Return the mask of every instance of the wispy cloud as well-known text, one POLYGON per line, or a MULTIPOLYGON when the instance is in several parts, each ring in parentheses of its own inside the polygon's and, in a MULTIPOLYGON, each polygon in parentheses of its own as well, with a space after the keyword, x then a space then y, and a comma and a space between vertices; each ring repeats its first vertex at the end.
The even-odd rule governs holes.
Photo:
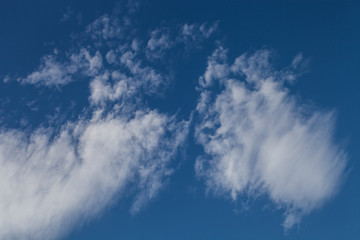
POLYGON ((181 49, 189 50, 200 47, 203 42, 211 37, 215 33, 218 28, 218 22, 211 24, 207 23, 197 24, 199 23, 188 24, 188 23, 180 25, 175 26, 164 26, 160 28, 153 30, 150 34, 150 38, 147 43, 147 59, 154 60, 163 58, 165 54, 170 51, 168 50, 181 45, 181 49))
POLYGON ((171 172, 170 162, 186 133, 185 125, 176 122, 169 117, 154 111, 143 111, 139 110, 132 118, 112 113, 100 118, 97 113, 88 121, 81 121, 65 124, 59 133, 55 133, 50 129, 38 129, 29 136, 14 130, 2 130, 0 134, 0 208, 1 212, 0 225, 0 238, 5 239, 51 239, 63 234, 71 227, 79 224, 79 220, 91 219, 116 200, 116 196, 120 196, 125 186, 131 183, 138 189, 133 208, 134 212, 138 211, 148 200, 153 198, 161 187, 164 180, 171 172))
POLYGON ((74 10, 70 7, 67 7, 66 11, 63 14, 60 20, 60 23, 62 23, 66 22, 70 20, 74 14, 74 10))
MULTIPOLYGON (((258 51, 251 55, 244 54, 237 58, 233 63, 229 63, 226 50, 220 46, 208 59, 208 66, 204 75, 199 80, 201 94, 197 109, 202 121, 197 126, 196 137, 198 142, 204 147, 205 155, 198 158, 196 162, 196 170, 198 175, 205 179, 208 188, 216 193, 227 194, 234 200, 241 196, 256 197, 260 195, 268 196, 275 205, 283 209, 285 218, 283 225, 286 230, 299 223, 303 216, 318 208, 327 200, 337 192, 339 184, 342 182, 346 159, 345 151, 333 140, 333 127, 335 120, 334 113, 300 104, 297 98, 293 97, 284 85, 285 81, 294 80, 297 76, 288 69, 278 71, 273 68, 269 61, 272 52, 265 50, 258 51), (213 89, 222 89, 219 93, 213 89)), ((294 60, 292 65, 298 66, 302 58, 299 54, 294 60)))
POLYGON ((61 63, 56 60, 55 56, 51 55, 47 55, 42 58, 38 69, 28 75, 24 78, 18 78, 18 82, 19 81, 24 84, 38 84, 48 86, 55 86, 64 85, 73 80, 69 74, 67 66, 61 63))
POLYGON ((61 51, 54 48, 54 52, 46 55, 41 58, 39 66, 32 72, 24 76, 15 78, 8 75, 2 82, 10 82, 13 78, 23 84, 29 84, 37 86, 55 87, 59 88, 76 80, 84 78, 90 81, 95 77, 98 79, 107 72, 118 71, 125 68, 126 72, 130 70, 130 75, 135 75, 143 81, 149 83, 145 89, 154 89, 153 85, 157 85, 170 77, 163 73, 162 76, 151 66, 151 62, 165 56, 170 50, 176 46, 182 49, 189 49, 197 46, 202 42, 210 37, 217 29, 218 23, 211 24, 207 23, 200 24, 196 23, 192 24, 177 25, 173 29, 165 26, 157 28, 150 32, 149 38, 144 40, 139 40, 137 27, 133 20, 139 4, 131 3, 127 12, 119 14, 120 10, 116 9, 110 14, 105 14, 101 16, 88 25, 83 32, 73 35, 73 47, 61 51))
POLYGON ((206 39, 210 38, 218 29, 218 25, 219 23, 218 21, 216 22, 211 24, 207 23, 197 24, 199 23, 189 24, 184 24, 181 29, 180 33, 181 33, 178 38, 179 41, 182 41, 188 44, 190 43, 194 46, 195 46, 199 44, 206 39))
POLYGON ((48 86, 49 87, 54 86, 59 87, 67 84, 75 80, 74 77, 85 76, 91 77, 98 74, 102 67, 102 58, 98 50, 92 57, 89 51, 84 48, 79 51, 75 53, 72 53, 70 57, 64 61, 59 60, 57 54, 53 54, 42 57, 41 62, 39 66, 36 70, 29 74, 25 77, 16 79, 23 84, 28 84, 48 86))
MULTIPOLYGON (((17 130, 0 128, 0 238, 11 239, 52 239, 60 236, 72 228, 96 216, 122 196, 128 188, 134 188, 134 200, 130 212, 134 214, 155 197, 173 171, 172 162, 188 133, 190 123, 148 107, 145 103, 148 96, 157 96, 167 89, 172 79, 168 60, 171 52, 176 48, 181 51, 197 48, 217 31, 218 23, 197 23, 157 27, 148 32, 147 38, 141 38, 133 18, 139 6, 138 1, 130 1, 125 13, 115 12, 103 15, 88 25, 83 32, 73 35, 72 47, 43 56, 38 67, 30 73, 18 78, 7 75, 3 80, 4 84, 14 79, 21 83, 41 87, 60 87, 80 79, 87 79, 90 100, 77 119, 61 124, 55 121, 47 128, 39 127, 24 133, 17 130)), ((302 217, 320 206, 335 193, 342 178, 346 162, 346 154, 332 139, 334 113, 312 108, 299 103, 284 86, 284 82, 295 80, 297 76, 292 71, 303 68, 303 57, 300 53, 286 70, 275 70, 270 63, 271 52, 266 50, 258 51, 251 55, 243 54, 230 63, 227 50, 220 46, 208 58, 206 72, 200 77, 198 88, 200 95, 196 110, 201 120, 196 127, 196 139, 204 148, 205 154, 196 160, 196 173, 206 181, 208 188, 218 193, 225 193, 235 199, 244 194, 255 197, 261 194, 268 196, 274 203, 285 211, 284 227, 288 229, 299 222, 302 217)), ((63 16, 64 22, 72 15, 71 11, 63 16)), ((35 100, 27 105, 36 110, 35 100)))
MULTIPOLYGON (((144 100, 145 96, 156 95, 168 84, 169 79, 167 74, 156 70, 145 60, 145 48, 131 32, 129 16, 119 18, 112 14, 102 16, 89 25, 83 33, 75 36, 77 46, 64 51, 57 50, 43 57, 39 66, 31 73, 24 77, 16 78, 22 84, 59 88, 76 80, 85 78, 90 85, 89 105, 84 107, 77 120, 69 121, 62 125, 52 124, 47 128, 41 127, 23 132, 19 130, 0 128, 0 239, 54 239, 67 233, 71 228, 94 218, 124 194, 130 196, 125 190, 131 190, 134 199, 130 212, 134 214, 155 197, 173 171, 172 161, 187 135, 189 123, 147 107, 144 100)), ((136 11, 136 4, 130 4, 131 11, 136 11)), ((11 81, 10 76, 5 81, 11 81)))
POLYGON ((151 32, 151 34, 150 38, 147 43, 147 56, 149 59, 160 58, 164 55, 167 50, 173 47, 176 43, 174 39, 171 39, 170 34, 171 36, 169 28, 163 28, 161 29, 157 29, 151 32))

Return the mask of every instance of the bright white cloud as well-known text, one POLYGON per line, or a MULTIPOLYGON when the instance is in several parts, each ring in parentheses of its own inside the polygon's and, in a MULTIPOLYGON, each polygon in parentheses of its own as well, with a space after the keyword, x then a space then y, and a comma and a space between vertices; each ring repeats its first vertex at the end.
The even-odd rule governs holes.
POLYGON ((38 129, 29 136, 14 130, 2 130, 0 134, 0 202, 0 239, 52 239, 61 235, 80 220, 90 219, 98 214, 121 194, 127 184, 132 183, 137 187, 138 191, 132 211, 136 212, 150 199, 154 197, 162 186, 164 178, 171 174, 170 162, 177 148, 186 134, 186 124, 176 124, 173 119, 153 111, 137 111, 135 116, 128 118, 112 114, 102 117, 95 116, 89 121, 81 121, 67 125, 57 134, 47 129, 38 129))
MULTIPOLYGON (((333 140, 334 113, 311 109, 307 106, 299 104, 297 99, 291 96, 288 90, 283 86, 284 81, 293 80, 296 76, 287 70, 275 71, 269 62, 271 52, 264 50, 256 52, 252 55, 244 54, 237 58, 232 65, 228 63, 225 49, 219 48, 209 57, 207 70, 200 79, 201 95, 197 109, 203 121, 197 125, 196 137, 199 143, 204 147, 205 155, 199 158, 196 163, 197 174, 206 180, 208 188, 219 194, 229 194, 234 201, 240 196, 255 197, 259 195, 266 195, 278 206, 285 210, 284 228, 289 229, 300 221, 303 216, 318 208, 328 199, 335 194, 342 179, 347 157, 344 152, 333 140), (220 87, 221 92, 211 90, 220 87)), ((299 56, 292 63, 298 65, 301 60, 299 56)))

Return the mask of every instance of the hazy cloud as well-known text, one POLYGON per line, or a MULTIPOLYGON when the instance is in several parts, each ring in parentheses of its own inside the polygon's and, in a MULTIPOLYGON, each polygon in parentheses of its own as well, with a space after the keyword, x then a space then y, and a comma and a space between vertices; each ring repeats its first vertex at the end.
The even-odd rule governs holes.
POLYGON ((68 83, 73 80, 69 74, 69 71, 66 65, 63 64, 56 60, 56 57, 52 55, 47 55, 42 58, 38 69, 28 75, 24 78, 20 78, 17 80, 24 84, 32 84, 50 86, 57 86, 64 85, 68 83))
POLYGON ((216 22, 212 24, 207 23, 197 24, 199 23, 189 24, 184 24, 181 29, 179 37, 178 37, 180 41, 187 43, 191 42, 191 43, 196 45, 197 44, 204 40, 209 38, 217 31, 218 27, 218 22, 216 22))
POLYGON ((74 14, 74 10, 72 8, 68 7, 67 7, 66 11, 63 14, 60 20, 60 23, 63 23, 71 19, 71 18, 74 14))
POLYGON ((193 48, 197 48, 202 45, 200 44, 212 36, 218 27, 218 22, 211 24, 206 23, 198 24, 200 23, 177 25, 179 26, 165 27, 157 28, 150 33, 150 38, 147 44, 147 58, 151 60, 163 58, 166 53, 171 49, 177 46, 182 49, 188 50, 193 48))
MULTIPOLYGON (((333 137, 334 114, 320 109, 312 109, 305 105, 300 104, 296 98, 292 96, 283 84, 286 81, 295 79, 296 75, 287 70, 275 71, 269 61, 272 52, 265 50, 258 51, 251 55, 245 53, 239 57, 230 65, 227 60, 226 50, 220 47, 208 60, 208 66, 205 73, 199 80, 201 94, 197 109, 202 121, 197 126, 196 137, 198 142, 204 147, 205 155, 198 158, 196 165, 197 174, 205 180, 208 188, 216 193, 228 194, 234 201, 240 196, 256 197, 260 195, 266 195, 279 207, 284 209, 285 219, 283 225, 285 229, 289 229, 300 221, 303 216, 318 208, 336 192, 342 180, 346 161, 346 155, 339 145, 334 142, 333 137), (218 93, 212 90, 218 87, 223 90, 218 93)), ((293 60, 293 65, 302 60, 298 56, 293 60)))
POLYGON ((75 74, 80 74, 83 76, 94 76, 99 73, 102 67, 102 58, 98 50, 92 57, 89 51, 83 48, 79 52, 71 54, 70 58, 64 61, 59 61, 56 53, 51 55, 46 55, 41 59, 39 67, 34 71, 23 78, 16 79, 23 84, 27 84, 42 85, 50 87, 53 86, 60 86, 65 85, 74 80, 75 74))

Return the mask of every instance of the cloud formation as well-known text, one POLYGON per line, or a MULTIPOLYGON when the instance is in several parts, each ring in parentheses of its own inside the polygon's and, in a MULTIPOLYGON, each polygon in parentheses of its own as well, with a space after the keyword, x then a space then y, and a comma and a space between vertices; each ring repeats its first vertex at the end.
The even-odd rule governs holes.
POLYGON ((80 51, 72 53, 69 58, 64 61, 57 60, 57 54, 52 54, 42 57, 41 62, 37 69, 25 77, 16 79, 23 84, 43 85, 49 87, 54 86, 59 87, 67 84, 76 79, 73 78, 79 78, 79 75, 82 76, 92 77, 97 75, 102 68, 102 57, 98 50, 92 56, 87 49, 83 48, 80 51))
POLYGON ((184 124, 175 122, 172 118, 154 111, 138 111, 130 119, 113 113, 101 117, 96 112, 91 120, 69 123, 63 127, 59 133, 55 133, 50 129, 38 129, 28 136, 17 130, 2 130, 0 134, 0 208, 1 212, 0 223, 0 238, 5 239, 52 239, 63 234, 79 220, 90 219, 100 213, 103 209, 114 201, 129 183, 133 183, 138 191, 132 211, 136 212, 150 199, 154 197, 162 186, 163 181, 171 172, 170 161, 186 135, 186 129, 184 124))
MULTIPOLYGON (((165 74, 164 70, 168 68, 165 56, 176 47, 181 50, 186 49, 196 48, 204 41, 212 36, 219 26, 217 22, 212 24, 208 23, 179 24, 174 27, 165 26, 159 27, 149 33, 148 39, 140 40, 139 36, 141 36, 134 21, 134 16, 139 4, 132 3, 128 4, 127 11, 123 13, 118 9, 114 9, 112 14, 104 14, 89 24, 83 32, 73 35, 72 47, 62 51, 55 49, 53 53, 45 55, 41 58, 39 66, 32 72, 24 76, 15 79, 22 84, 28 84, 38 86, 55 87, 59 88, 70 83, 85 78, 91 82, 96 76, 98 81, 104 75, 113 76, 112 72, 120 72, 124 79, 132 77, 136 81, 147 82, 147 85, 143 84, 142 91, 153 92, 158 89, 161 83, 163 88, 169 82, 170 74, 165 74), (156 60, 164 60, 163 69, 161 76, 154 67, 156 60)), ((115 98, 120 89, 115 90, 117 83, 112 88, 116 93, 109 93, 109 85, 103 86, 100 80, 93 84, 102 88, 102 93, 104 98, 115 98)), ((102 102, 99 95, 91 97, 94 101, 102 102)), ((2 82, 8 82, 14 78, 8 76, 2 82)))
MULTIPOLYGON (((35 129, 19 130, 0 128, 0 239, 55 239, 67 233, 73 227, 92 219, 124 195, 129 195, 127 190, 133 193, 134 200, 130 212, 134 214, 155 197, 173 171, 173 161, 179 148, 187 136, 189 123, 147 107, 145 103, 145 97, 159 94, 169 84, 169 77, 166 72, 157 71, 145 58, 146 49, 132 32, 130 16, 119 17, 114 14, 105 14, 89 25, 83 33, 76 35, 76 46, 62 52, 57 50, 43 57, 39 66, 31 73, 16 80, 22 84, 59 88, 79 79, 87 79, 89 88, 89 103, 74 121, 69 121, 60 126, 51 123, 49 127, 39 127, 35 129)), ((130 13, 136 10, 132 4, 130 13)))
MULTIPOLYGON (((65 234, 73 227, 95 217, 122 196, 127 189, 134 188, 134 200, 130 212, 135 214, 150 200, 154 198, 174 170, 172 164, 178 149, 185 141, 190 123, 148 107, 146 103, 147 97, 160 95, 172 81, 168 62, 171 51, 196 49, 217 30, 219 24, 199 23, 178 25, 173 28, 162 26, 148 32, 147 38, 140 39, 132 16, 139 6, 133 1, 128 7, 126 15, 115 11, 111 14, 104 14, 88 25, 83 32, 74 36, 72 47, 63 51, 55 50, 41 59, 38 67, 30 73, 16 80, 22 84, 59 88, 74 81, 85 79, 89 89, 88 102, 77 119, 60 126, 40 127, 24 133, 19 130, 0 128, 0 239, 53 239, 65 234)), ((288 229, 299 222, 303 216, 318 208, 335 193, 341 181, 346 162, 346 153, 332 140, 334 114, 299 104, 284 86, 284 82, 296 80, 296 75, 292 71, 302 69, 303 57, 300 53, 288 68, 280 71, 274 70, 270 63, 271 52, 264 50, 256 52, 252 55, 244 54, 229 63, 227 50, 220 46, 209 58, 206 70, 199 80, 199 99, 196 110, 201 120, 196 126, 195 138, 204 148, 204 155, 196 160, 196 173, 206 181, 207 187, 217 193, 230 195, 234 200, 240 196, 248 194, 252 197, 265 194, 278 206, 285 210, 284 228, 288 229)), ((5 76, 4 83, 11 81, 12 76, 5 76)))
MULTIPOLYGON (((243 54, 232 63, 228 62, 226 49, 219 47, 208 59, 208 65, 205 73, 199 80, 201 96, 198 103, 197 110, 202 120, 197 126, 196 137, 198 142, 203 146, 205 155, 198 158, 196 162, 196 170, 198 175, 205 179, 208 188, 216 193, 228 195, 234 200, 241 196, 254 197, 261 195, 267 196, 279 207, 283 209, 285 218, 283 225, 286 230, 299 223, 303 216, 318 208, 327 200, 337 192, 338 187, 342 180, 346 161, 346 153, 333 140, 333 126, 335 121, 333 113, 311 108, 300 103, 284 86, 284 82, 297 78, 290 68, 279 71, 274 70, 270 62, 271 52, 267 50, 258 51, 251 55, 243 54), (221 88, 220 92, 213 90, 221 88)), ((292 66, 299 65, 302 57, 300 55, 293 60, 292 66)))
POLYGON ((157 60, 162 58, 168 53, 170 49, 180 45, 183 49, 188 50, 200 47, 203 42, 211 37, 217 31, 218 27, 218 22, 216 22, 211 24, 207 23, 198 24, 198 23, 189 24, 187 23, 180 25, 169 27, 165 26, 154 30, 150 33, 150 38, 147 43, 147 51, 146 57, 150 60, 157 60))

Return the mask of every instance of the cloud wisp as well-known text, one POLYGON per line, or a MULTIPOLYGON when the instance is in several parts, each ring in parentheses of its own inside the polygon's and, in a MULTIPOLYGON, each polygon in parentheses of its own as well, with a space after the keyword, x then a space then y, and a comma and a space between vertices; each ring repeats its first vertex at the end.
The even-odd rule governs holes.
POLYGON ((37 69, 25 77, 19 78, 17 79, 20 83, 25 84, 30 84, 39 86, 41 85, 49 87, 53 86, 60 87, 74 81, 74 78, 81 76, 92 77, 96 76, 102 69, 103 62, 102 57, 98 51, 95 52, 92 57, 88 49, 82 48, 80 51, 72 53, 67 61, 61 61, 56 58, 58 58, 57 54, 53 54, 47 55, 42 57, 41 62, 37 69))
MULTIPOLYGON (((54 52, 46 55, 41 58, 39 66, 32 72, 24 76, 14 78, 9 75, 2 81, 5 83, 15 79, 22 84, 40 86, 61 88, 63 86, 80 79, 85 79, 90 80, 107 72, 117 70, 122 70, 122 75, 126 77, 125 71, 149 83, 146 89, 153 91, 156 84, 162 83, 165 88, 166 80, 169 84, 170 73, 165 76, 164 70, 161 77, 153 66, 158 66, 158 60, 162 60, 165 64, 168 59, 164 59, 171 50, 180 48, 186 50, 199 47, 201 43, 210 38, 218 28, 218 22, 212 24, 206 23, 198 24, 198 23, 178 25, 171 28, 167 26, 159 27, 149 33, 148 39, 141 39, 136 25, 134 20, 136 13, 136 9, 129 4, 129 9, 124 13, 119 13, 120 10, 115 9, 112 14, 105 14, 101 16, 88 25, 83 32, 73 35, 72 43, 72 47, 66 50, 54 49, 54 52)), ((167 68, 166 64, 162 67, 167 68)))
MULTIPOLYGON (((327 200, 336 193, 342 181, 346 162, 346 155, 343 149, 333 141, 334 114, 320 109, 314 109, 300 103, 283 84, 287 81, 293 81, 297 75, 291 72, 291 67, 281 71, 274 70, 270 63, 271 52, 266 50, 257 51, 252 55, 244 54, 237 58, 233 63, 229 63, 226 49, 220 47, 208 58, 208 65, 205 73, 199 80, 201 96, 198 103, 197 111, 202 121, 197 125, 196 139, 203 146, 205 154, 196 160, 196 173, 205 180, 209 190, 219 194, 229 195, 234 201, 240 197, 256 197, 260 195, 268 196, 276 206, 284 210, 285 219, 283 223, 285 230, 289 229, 298 224, 303 216, 320 207, 327 200)), ((298 65, 301 60, 298 56, 294 61, 298 65)))
POLYGON ((5 239, 52 239, 65 233, 74 224, 94 217, 115 200, 129 183, 135 185, 138 193, 132 208, 134 213, 156 195, 166 177, 171 174, 170 161, 186 135, 186 129, 183 123, 176 123, 172 118, 154 111, 145 111, 138 110, 135 115, 129 118, 112 114, 100 117, 95 113, 91 120, 69 123, 58 133, 54 133, 49 129, 38 129, 29 136, 15 130, 2 130, 0 134, 0 209, 2 213, 0 220, 0 238, 5 239))

